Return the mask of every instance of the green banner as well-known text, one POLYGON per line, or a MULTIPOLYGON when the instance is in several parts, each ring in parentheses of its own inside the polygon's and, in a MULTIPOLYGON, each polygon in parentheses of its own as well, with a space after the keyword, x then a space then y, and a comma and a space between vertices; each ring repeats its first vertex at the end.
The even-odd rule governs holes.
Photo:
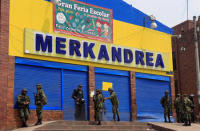
POLYGON ((73 0, 55 0, 58 1, 54 5, 54 32, 58 32, 76 36, 81 37, 108 42, 112 42, 113 40, 113 31, 112 14, 112 10, 103 8, 77 1, 73 0))

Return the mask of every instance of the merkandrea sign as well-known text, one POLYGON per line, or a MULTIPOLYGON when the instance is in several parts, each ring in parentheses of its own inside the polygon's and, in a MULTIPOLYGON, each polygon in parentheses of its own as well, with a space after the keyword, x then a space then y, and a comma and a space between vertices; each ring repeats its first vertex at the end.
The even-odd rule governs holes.
POLYGON ((54 18, 53 16, 54 24, 54 32, 64 33, 67 34, 75 36, 81 37, 108 42, 112 42, 113 40, 113 29, 112 14, 112 10, 103 8, 77 1, 73 0, 57 0, 57 4, 54 4, 54 18))
POLYGON ((99 63, 112 65, 121 66, 133 67, 151 69, 156 70, 169 71, 170 67, 169 66, 169 53, 154 52, 130 47, 124 47, 113 44, 102 43, 102 42, 86 39, 68 35, 44 33, 29 29, 25 29, 25 53, 28 54, 40 55, 52 57, 58 57, 67 59, 71 59, 83 61, 99 63))

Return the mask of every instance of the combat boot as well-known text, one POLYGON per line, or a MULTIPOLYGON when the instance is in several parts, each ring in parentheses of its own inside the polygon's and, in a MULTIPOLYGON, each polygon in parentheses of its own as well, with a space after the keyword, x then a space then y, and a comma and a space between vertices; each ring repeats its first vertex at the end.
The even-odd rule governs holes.
POLYGON ((113 117, 113 121, 116 121, 115 116, 114 114, 113 117))
POLYGON ((99 120, 97 125, 101 125, 101 120, 100 122, 99 120))
POLYGON ((188 126, 191 126, 191 121, 189 120, 188 126))
POLYGON ((41 125, 42 123, 42 121, 38 119, 38 120, 35 125, 38 126, 36 125, 41 125))
POLYGON ((170 116, 168 119, 169 119, 169 123, 172 123, 171 119, 170 121, 170 116))
POLYGON ((28 127, 28 124, 27 126, 26 122, 24 118, 22 118, 22 127, 28 127))
POLYGON ((118 120, 116 121, 120 121, 120 117, 118 115, 118 120))
POLYGON ((186 123, 185 121, 183 126, 187 126, 188 125, 187 122, 186 123))
POLYGON ((25 123, 27 122, 23 123, 23 127, 27 127, 29 126, 25 123))
POLYGON ((164 117, 164 122, 167 122, 166 117, 164 117))

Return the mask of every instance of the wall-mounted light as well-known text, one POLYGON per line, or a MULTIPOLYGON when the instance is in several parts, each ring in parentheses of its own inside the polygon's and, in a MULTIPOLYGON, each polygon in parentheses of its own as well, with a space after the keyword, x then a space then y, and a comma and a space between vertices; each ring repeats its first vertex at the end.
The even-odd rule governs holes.
POLYGON ((178 35, 172 35, 172 37, 176 37, 178 39, 182 38, 182 35, 180 34, 178 35))
POLYGON ((144 17, 144 27, 146 27, 146 23, 149 21, 151 21, 150 28, 155 29, 153 28, 157 28, 157 25, 155 21, 156 20, 155 16, 151 15, 149 16, 144 17))
POLYGON ((186 52, 186 48, 182 46, 180 49, 180 50, 184 52, 185 50, 186 52))

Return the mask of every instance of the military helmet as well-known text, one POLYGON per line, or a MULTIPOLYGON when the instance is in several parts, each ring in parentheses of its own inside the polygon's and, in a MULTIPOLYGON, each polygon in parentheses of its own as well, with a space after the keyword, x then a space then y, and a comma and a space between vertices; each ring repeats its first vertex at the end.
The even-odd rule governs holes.
POLYGON ((108 88, 108 91, 113 91, 113 89, 112 88, 108 88))
POLYGON ((100 89, 96 89, 96 92, 101 92, 101 90, 100 89))
POLYGON ((23 92, 27 92, 27 89, 23 88, 22 91, 23 92))
POLYGON ((36 87, 38 87, 42 88, 42 85, 40 84, 36 84, 36 87))
POLYGON ((165 93, 169 93, 168 89, 167 91, 166 89, 165 93))
POLYGON ((190 97, 194 97, 194 94, 190 94, 190 97))

